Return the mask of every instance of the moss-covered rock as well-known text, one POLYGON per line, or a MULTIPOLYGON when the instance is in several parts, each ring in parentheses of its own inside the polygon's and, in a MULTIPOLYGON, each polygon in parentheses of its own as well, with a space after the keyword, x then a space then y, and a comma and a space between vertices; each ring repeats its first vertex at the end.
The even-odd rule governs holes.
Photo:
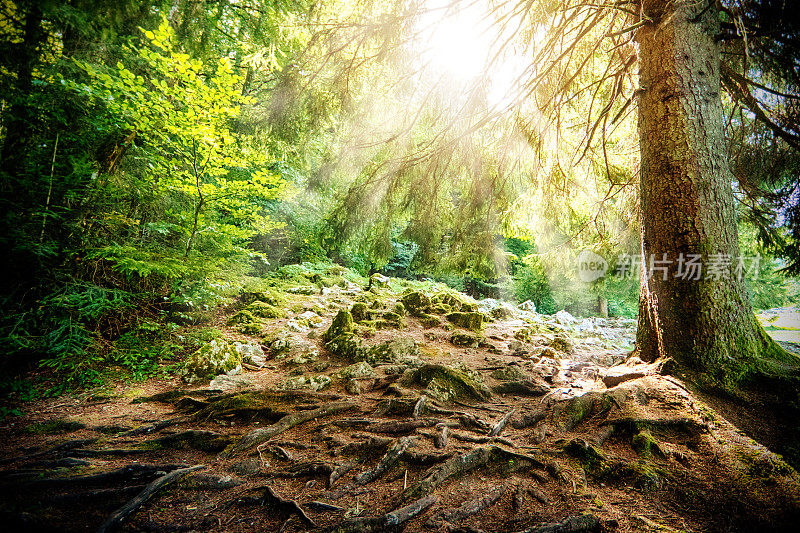
POLYGON ((227 322, 228 326, 233 326, 253 322, 257 322, 256 317, 248 310, 241 310, 230 317, 227 322))
POLYGON ((484 320, 484 316, 482 313, 474 312, 454 312, 447 315, 446 318, 453 324, 459 327, 473 331, 478 332, 482 330, 484 320))
POLYGON ((214 339, 190 355, 185 364, 182 373, 185 380, 191 382, 210 379, 220 374, 229 372, 240 367, 243 361, 243 355, 234 345, 223 339, 214 339))
POLYGON ((567 354, 571 354, 574 350, 573 344, 571 340, 566 335, 560 334, 555 336, 554 340, 550 344, 551 347, 556 350, 567 354))
POLYGON ((509 365, 509 366, 494 370, 491 374, 492 378, 502 381, 514 381, 528 379, 528 374, 518 367, 509 365))
POLYGON ((440 305, 446 306, 454 311, 458 311, 468 313, 478 312, 478 304, 471 298, 461 293, 453 291, 444 291, 431 296, 431 302, 433 306, 440 305))
POLYGON ((357 395, 361 393, 361 387, 357 379, 347 379, 345 382, 345 391, 349 394, 353 395, 357 395))
POLYGON ((442 323, 441 319, 437 316, 429 314, 424 314, 419 317, 420 324, 426 328, 430 328, 441 327, 442 323))
POLYGON ((491 310, 490 315, 493 318, 497 320, 506 320, 515 318, 517 313, 513 308, 507 305, 503 304, 491 310))
POLYGON ((262 323, 255 317, 251 311, 247 310, 241 310, 230 317, 227 323, 238 331, 248 335, 259 335, 263 328, 262 323))
POLYGON ((318 361, 318 354, 316 350, 303 350, 305 351, 293 352, 285 352, 277 356, 276 355, 276 360, 290 365, 305 365, 318 361))
POLYGON ((404 295, 400 300, 410 315, 420 317, 425 316, 429 311, 431 305, 431 301, 429 297, 420 291, 414 291, 404 295))
POLYGON ((561 356, 559 352, 552 348, 553 347, 548 346, 543 349, 539 355, 542 358, 551 359, 555 361, 561 360, 561 356))
POLYGON ((368 308, 366 303, 362 302, 355 302, 352 306, 350 312, 354 321, 359 323, 367 319, 367 314, 368 308))
POLYGON ((344 333, 332 339, 325 344, 327 350, 336 355, 344 358, 350 361, 360 361, 365 360, 369 352, 368 348, 364 347, 356 335, 352 333, 344 333))
POLYGON ((308 390, 317 392, 326 389, 331 383, 331 378, 325 375, 319 375, 315 376, 299 376, 295 378, 289 378, 285 380, 280 384, 279 388, 283 390, 308 390))
POLYGON ((396 320, 388 320, 381 318, 380 319, 374 320, 373 324, 376 329, 402 329, 406 326, 400 321, 396 320))
POLYGON ((371 288, 385 288, 389 286, 390 278, 378 273, 376 273, 369 277, 369 284, 371 288))
POLYGON ((249 293, 246 298, 243 294, 242 301, 248 303, 256 301, 265 303, 275 307, 281 307, 285 305, 287 301, 283 293, 282 293, 277 290, 266 290, 249 293))
POLYGON ((375 376, 375 372, 372 366, 364 360, 363 362, 356 363, 343 368, 338 372, 338 376, 344 379, 358 379, 374 377, 375 376))
POLYGON ((641 430, 632 437, 631 445, 638 454, 644 458, 649 458, 654 453, 664 456, 657 441, 648 430, 641 430))
POLYGON ((441 401, 485 401, 491 397, 491 391, 480 380, 479 375, 470 373, 468 371, 438 364, 425 364, 408 376, 410 381, 419 384, 425 387, 428 394, 441 401))
POLYGON ((462 332, 457 331, 452 334, 450 338, 451 343, 456 346, 462 347, 466 347, 477 348, 484 340, 482 336, 474 334, 462 332))
POLYGON ((370 364, 383 363, 392 363, 413 364, 418 360, 419 352, 419 348, 417 344, 413 339, 400 337, 373 347, 372 347, 366 355, 366 359, 370 364))
POLYGON ((352 333, 354 330, 354 323, 352 314, 346 310, 340 310, 334 318, 330 327, 322 336, 323 341, 328 342, 344 334, 352 333))
POLYGON ((251 313, 253 317, 267 318, 272 319, 285 317, 285 312, 282 310, 268 303, 260 301, 256 301, 248 306, 245 311, 251 313))

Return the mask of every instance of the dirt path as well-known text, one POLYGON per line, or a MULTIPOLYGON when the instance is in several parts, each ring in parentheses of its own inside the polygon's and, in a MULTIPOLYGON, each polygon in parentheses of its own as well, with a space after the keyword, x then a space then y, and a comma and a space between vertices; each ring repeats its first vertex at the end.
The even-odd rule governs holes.
MULTIPOLYGON (((632 361, 619 367, 633 334, 630 321, 583 321, 542 317, 525 311, 483 311, 503 317, 485 325, 480 334, 412 314, 402 317, 402 329, 381 329, 353 339, 365 360, 358 362, 319 338, 339 309, 349 309, 361 292, 296 297, 322 316, 316 328, 293 327, 298 315, 269 321, 270 329, 282 333, 267 346, 267 361, 261 368, 212 382, 224 388, 190 387, 176 379, 128 386, 120 384, 106 397, 63 397, 27 404, 24 416, 0 426, 1 527, 8 531, 442 531, 791 531, 800 515, 800 483, 795 471, 774 454, 745 435, 675 379, 655 375, 655 369, 632 361), (286 390, 287 380, 310 377, 331 379, 323 390, 286 390), (389 345, 402 338, 402 351, 383 358, 389 345)), ((396 309, 400 294, 382 293, 382 309, 396 309)), ((230 331, 232 339, 262 340, 230 331)))

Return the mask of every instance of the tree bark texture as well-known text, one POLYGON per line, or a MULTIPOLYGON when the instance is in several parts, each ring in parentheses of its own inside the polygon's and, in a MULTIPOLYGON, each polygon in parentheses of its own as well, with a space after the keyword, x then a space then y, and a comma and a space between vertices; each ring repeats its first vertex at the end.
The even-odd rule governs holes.
POLYGON ((731 174, 728 166, 720 88, 719 15, 713 0, 642 0, 642 15, 651 21, 636 34, 640 49, 639 131, 641 155, 640 188, 643 229, 642 285, 637 346, 643 359, 651 361, 663 356, 670 358, 678 368, 688 370, 710 385, 733 386, 761 365, 761 355, 773 356, 783 353, 757 323, 747 295, 745 283, 736 270, 740 256, 731 174), (694 256, 702 266, 698 280, 687 276, 688 260, 694 256))

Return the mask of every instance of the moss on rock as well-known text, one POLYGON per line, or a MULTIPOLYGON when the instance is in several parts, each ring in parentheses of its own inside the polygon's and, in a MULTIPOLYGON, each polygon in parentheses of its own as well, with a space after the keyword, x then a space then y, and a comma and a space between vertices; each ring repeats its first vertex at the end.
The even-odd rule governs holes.
POLYGON ((410 381, 426 386, 426 391, 432 396, 442 401, 464 400, 471 401, 485 401, 491 397, 491 391, 480 381, 478 375, 473 375, 464 370, 460 370, 452 367, 438 364, 425 364, 410 375, 410 381))
POLYGON ((631 443, 635 451, 641 456, 648 459, 654 452, 661 454, 661 451, 657 441, 648 430, 642 430, 633 436, 631 443))
POLYGON ((286 313, 282 310, 268 303, 260 301, 256 301, 248 306, 245 311, 249 312, 252 316, 256 317, 273 319, 278 318, 284 318, 286 313))
POLYGON ((421 325, 426 328, 432 328, 439 327, 443 324, 440 318, 434 315, 425 314, 421 316, 420 315, 419 320, 421 325))
POLYGON ((561 334, 555 336, 554 340, 550 343, 550 347, 554 349, 567 354, 571 354, 574 350, 573 343, 566 335, 561 334))
POLYGON ((484 316, 482 313, 474 312, 454 312, 447 315, 446 318, 453 324, 457 326, 471 331, 478 332, 482 330, 484 320, 484 316))
POLYGON ((509 365, 509 366, 494 370, 491 374, 492 378, 502 381, 514 381, 523 380, 529 378, 528 374, 518 367, 509 365))
POLYGON ((352 333, 354 330, 354 323, 352 314, 346 310, 340 310, 334 318, 330 327, 322 336, 323 341, 328 342, 344 334, 352 333))
POLYGON ((450 338, 451 343, 456 346, 463 347, 477 348, 484 340, 482 336, 474 334, 462 332, 457 331, 452 334, 450 338))
POLYGON ((338 372, 338 376, 344 379, 357 379, 375 377, 375 372, 372 366, 364 360, 363 362, 356 363, 343 368, 338 372))
POLYGON ((226 373, 239 367, 243 361, 243 355, 235 346, 222 339, 214 339, 190 355, 185 364, 182 373, 185 380, 191 382, 210 379, 222 373, 226 373))
POLYGON ((366 303, 362 302, 355 302, 352 306, 350 312, 354 321, 357 322, 361 322, 367 319, 367 314, 368 308, 366 303))
POLYGON ((325 375, 319 375, 315 376, 299 376, 295 378, 289 378, 285 380, 280 384, 279 388, 283 390, 308 390, 317 392, 326 389, 331 383, 331 378, 325 375))
POLYGON ((429 297, 420 291, 415 291, 404 295, 400 300, 410 315, 420 317, 425 316, 428 312, 431 305, 431 301, 429 297))

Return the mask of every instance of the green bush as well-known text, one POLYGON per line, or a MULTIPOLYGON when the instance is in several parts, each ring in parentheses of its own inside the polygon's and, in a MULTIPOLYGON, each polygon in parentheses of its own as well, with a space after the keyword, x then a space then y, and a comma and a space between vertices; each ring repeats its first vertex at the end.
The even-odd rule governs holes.
POLYGON ((546 314, 551 314, 557 312, 556 303, 551 288, 549 279, 544 269, 538 261, 528 265, 523 265, 517 268, 516 272, 512 279, 513 283, 514 296, 518 302, 522 302, 530 300, 535 304, 538 312, 546 314))

